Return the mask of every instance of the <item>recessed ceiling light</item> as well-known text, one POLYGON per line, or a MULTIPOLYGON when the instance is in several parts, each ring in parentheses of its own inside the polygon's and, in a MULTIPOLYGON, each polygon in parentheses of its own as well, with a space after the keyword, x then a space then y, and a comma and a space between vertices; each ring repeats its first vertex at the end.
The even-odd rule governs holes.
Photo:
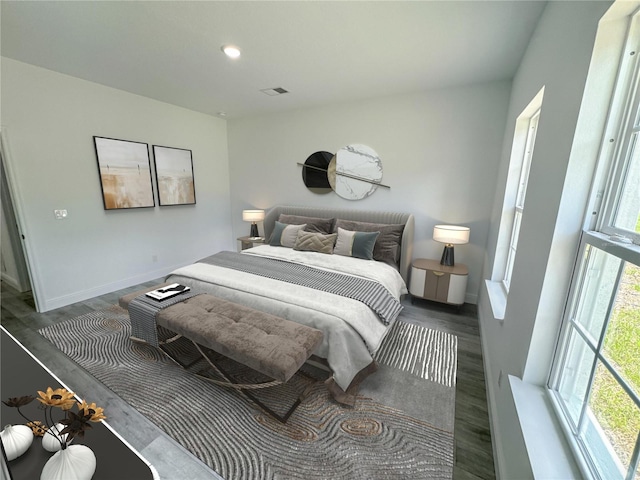
POLYGON ((240 56, 241 52, 239 48, 235 46, 231 45, 223 45, 221 48, 222 50, 228 57, 233 58, 237 58, 240 56))
POLYGON ((219 111, 218 113, 217 111, 217 115, 220 117, 226 117, 227 113, 223 111, 219 111))

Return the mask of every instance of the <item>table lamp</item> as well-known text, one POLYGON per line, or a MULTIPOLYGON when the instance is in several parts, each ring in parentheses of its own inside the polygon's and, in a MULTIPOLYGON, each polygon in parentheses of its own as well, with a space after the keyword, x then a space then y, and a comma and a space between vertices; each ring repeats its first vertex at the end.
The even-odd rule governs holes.
POLYGON ((433 239, 438 242, 446 244, 445 245, 440 263, 441 265, 450 266, 454 266, 454 249, 453 245, 465 244, 469 242, 470 229, 467 227, 448 225, 435 225, 433 232, 433 239))
POLYGON ((250 238, 259 238, 258 228, 256 222, 263 221, 265 216, 264 210, 243 210, 242 214, 243 218, 243 221, 251 222, 250 238))

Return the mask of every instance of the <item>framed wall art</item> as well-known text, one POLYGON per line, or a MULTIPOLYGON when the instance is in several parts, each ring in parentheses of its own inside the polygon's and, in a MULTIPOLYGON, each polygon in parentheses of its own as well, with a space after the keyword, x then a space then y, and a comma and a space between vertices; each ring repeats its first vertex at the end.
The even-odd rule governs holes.
POLYGON ((158 192, 159 206, 196 204, 192 156, 191 150, 153 145, 153 149, 155 162, 156 182, 158 192))
POLYGON ((144 143, 94 136, 94 140, 105 210, 155 207, 155 202, 153 192, 148 144, 144 143))

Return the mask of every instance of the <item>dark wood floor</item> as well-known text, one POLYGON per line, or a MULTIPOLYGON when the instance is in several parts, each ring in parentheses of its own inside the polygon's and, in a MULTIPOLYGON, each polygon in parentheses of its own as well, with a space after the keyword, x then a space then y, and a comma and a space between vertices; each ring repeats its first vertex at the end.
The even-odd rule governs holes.
MULTIPOLYGON (((29 292, 22 294, 2 282, 0 302, 2 325, 37 357, 57 374, 64 383, 71 384, 78 391, 93 392, 88 397, 101 399, 100 403, 109 414, 109 423, 156 468, 163 480, 190 480, 219 478, 207 467, 177 444, 162 431, 77 366, 61 352, 50 348, 48 342, 36 332, 39 328, 115 304, 120 296, 157 283, 159 280, 135 286, 42 314, 36 312, 29 292)), ((495 479, 482 356, 476 311, 474 306, 465 304, 459 312, 452 307, 416 299, 415 305, 405 298, 405 308, 401 315, 404 320, 453 334, 458 337, 458 370, 457 374, 455 424, 456 461, 454 475, 455 480, 495 479)))

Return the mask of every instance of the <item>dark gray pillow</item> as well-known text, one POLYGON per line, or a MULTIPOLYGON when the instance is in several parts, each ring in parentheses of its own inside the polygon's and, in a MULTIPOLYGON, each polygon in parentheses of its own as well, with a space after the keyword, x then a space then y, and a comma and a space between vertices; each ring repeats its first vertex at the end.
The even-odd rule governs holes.
POLYGON ((278 221, 286 224, 295 225, 306 224, 305 231, 326 234, 330 234, 334 233, 333 226, 334 218, 325 218, 301 216, 296 215, 280 214, 278 221))
POLYGON ((401 248, 401 239, 405 224, 380 224, 347 220, 337 219, 335 223, 334 230, 336 233, 338 227, 347 230, 365 232, 380 232, 376 241, 373 252, 373 259, 379 261, 391 264, 397 267, 400 258, 401 248))

